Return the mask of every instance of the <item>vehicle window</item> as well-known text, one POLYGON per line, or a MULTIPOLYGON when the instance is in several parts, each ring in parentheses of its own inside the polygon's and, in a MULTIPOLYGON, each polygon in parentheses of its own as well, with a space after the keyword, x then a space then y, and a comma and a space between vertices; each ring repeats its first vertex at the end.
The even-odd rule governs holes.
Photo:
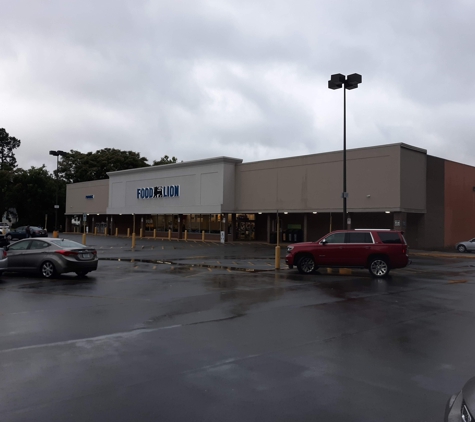
POLYGON ((327 243, 344 243, 345 241, 345 233, 335 233, 326 237, 325 239, 327 243))
POLYGON ((51 242, 52 243, 60 247, 71 248, 84 248, 85 246, 79 243, 66 239, 52 239, 51 242))
POLYGON ((27 249, 30 242, 31 241, 21 241, 13 244, 9 247, 9 250, 15 251, 20 250, 25 250, 27 249))
POLYGON ((346 234, 346 243, 373 243, 372 235, 368 232, 350 232, 346 234))
POLYGON ((379 237, 383 243, 388 244, 401 244, 402 242, 401 238, 398 233, 392 232, 377 232, 379 237))
POLYGON ((43 249, 49 246, 49 244, 43 241, 37 240, 32 240, 29 249, 43 249))

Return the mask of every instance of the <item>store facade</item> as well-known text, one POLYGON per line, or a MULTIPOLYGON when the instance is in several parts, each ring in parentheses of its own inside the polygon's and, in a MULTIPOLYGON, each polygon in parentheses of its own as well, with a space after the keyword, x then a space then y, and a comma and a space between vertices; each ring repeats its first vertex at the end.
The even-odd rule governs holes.
MULTIPOLYGON (((223 232, 225 241, 247 240, 275 243, 278 237, 282 242, 315 240, 332 230, 341 229, 343 225, 342 204, 342 151, 245 163, 241 159, 222 157, 108 173, 110 179, 67 185, 66 230, 74 230, 73 222, 85 215, 85 230, 124 235, 133 231, 148 236, 167 237, 170 230, 172 237, 194 239, 220 240, 223 232)), ((473 235, 475 224, 472 219, 475 208, 475 168, 429 156, 425 150, 405 144, 394 144, 347 150, 347 169, 348 215, 351 228, 391 228, 403 230, 412 248, 444 248, 473 235)))

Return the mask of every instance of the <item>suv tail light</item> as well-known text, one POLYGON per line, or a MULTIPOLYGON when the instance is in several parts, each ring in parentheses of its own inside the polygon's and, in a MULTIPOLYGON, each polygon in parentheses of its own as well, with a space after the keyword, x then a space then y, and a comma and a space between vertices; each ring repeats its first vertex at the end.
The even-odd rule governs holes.
POLYGON ((2 259, 5 259, 7 256, 7 251, 3 249, 2 252, 2 259))

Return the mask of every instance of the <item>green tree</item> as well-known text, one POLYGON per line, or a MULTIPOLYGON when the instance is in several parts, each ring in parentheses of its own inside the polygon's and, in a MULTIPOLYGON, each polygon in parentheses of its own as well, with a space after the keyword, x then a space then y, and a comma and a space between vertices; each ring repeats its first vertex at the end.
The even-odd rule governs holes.
MULTIPOLYGON (((48 222, 54 223, 54 209, 56 189, 56 181, 53 175, 44 166, 36 168, 32 166, 29 170, 17 169, 12 173, 12 182, 8 197, 9 203, 13 204, 17 211, 19 218, 19 225, 33 225, 44 226, 45 219, 45 215, 48 214, 48 222)), ((58 193, 60 208, 57 214, 64 215, 65 193, 65 183, 61 181, 58 193)))
POLYGON ((14 171, 17 166, 16 158, 14 152, 20 145, 21 141, 16 138, 9 135, 4 128, 0 128, 0 220, 5 212, 15 205, 10 201, 9 195, 13 181, 13 175, 14 171))
POLYGON ((4 128, 0 128, 0 170, 12 170, 16 168, 17 164, 16 159, 14 154, 14 150, 20 147, 21 141, 16 138, 9 135, 4 128))
POLYGON ((58 167, 58 176, 67 183, 73 183, 104 179, 108 178, 107 172, 124 170, 149 166, 145 157, 141 157, 140 153, 109 148, 105 148, 94 152, 83 153, 73 150, 70 151, 67 156, 61 157, 58 167))
POLYGON ((177 158, 174 156, 170 158, 168 155, 164 155, 159 161, 154 160, 153 162, 153 166, 157 166, 158 165, 175 163, 177 162, 177 158))

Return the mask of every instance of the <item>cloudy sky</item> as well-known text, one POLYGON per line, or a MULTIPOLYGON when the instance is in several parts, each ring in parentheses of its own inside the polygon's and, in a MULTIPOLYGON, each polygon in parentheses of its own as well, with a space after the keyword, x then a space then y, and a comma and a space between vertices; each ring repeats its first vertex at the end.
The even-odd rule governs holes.
POLYGON ((343 90, 328 90, 327 81, 332 73, 362 73, 363 82, 358 89, 347 92, 347 136, 348 148, 403 142, 427 149, 429 154, 475 165, 474 135, 475 131, 475 56, 473 52, 475 2, 468 0, 337 1, 333 0, 149 0, 79 0, 0 0, 2 15, 0 30, 0 126, 23 142, 16 154, 19 165, 24 168, 45 164, 51 169, 55 168, 55 158, 47 155, 50 149, 93 151, 108 147, 139 152, 151 162, 166 154, 184 161, 225 155, 249 161, 338 150, 342 148, 343 90))

